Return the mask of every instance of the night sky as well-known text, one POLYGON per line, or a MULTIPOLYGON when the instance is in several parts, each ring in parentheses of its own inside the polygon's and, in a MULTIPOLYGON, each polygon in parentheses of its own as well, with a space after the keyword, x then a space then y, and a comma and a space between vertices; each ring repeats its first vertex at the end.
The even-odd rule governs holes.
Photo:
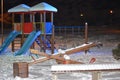
POLYGON ((29 5, 29 6, 33 6, 41 2, 46 2, 51 5, 57 8, 58 10, 58 12, 54 14, 54 24, 57 25, 84 25, 85 22, 88 22, 90 26, 91 25, 104 25, 115 24, 119 24, 120 20, 120 1, 118 0, 4 0, 4 13, 6 13, 8 9, 9 9, 23 3, 29 5), (109 12, 112 11, 112 13, 109 12))

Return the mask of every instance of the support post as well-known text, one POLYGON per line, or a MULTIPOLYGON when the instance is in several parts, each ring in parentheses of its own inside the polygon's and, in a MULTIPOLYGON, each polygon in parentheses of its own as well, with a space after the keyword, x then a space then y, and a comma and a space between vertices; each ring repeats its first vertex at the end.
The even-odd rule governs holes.
MULTIPOLYGON (((86 21, 85 26, 85 44, 89 43, 88 42, 88 25, 86 21)), ((88 50, 85 50, 85 54, 87 54, 88 50)))
POLYGON ((101 80, 102 79, 101 74, 101 72, 99 71, 96 71, 92 72, 92 80, 101 80))
POLYGON ((44 17, 44 21, 43 19, 44 23, 44 40, 46 40, 46 12, 43 13, 44 17))
POLYGON ((52 41, 51 46, 51 53, 54 54, 54 31, 53 18, 53 11, 51 14, 51 18, 52 30, 52 34, 51 43, 52 41))
POLYGON ((3 17, 4 19, 3 12, 3 8, 4 10, 3 4, 4 4, 3 0, 1 0, 1 29, 2 39, 1 43, 3 43, 3 37, 4 39, 3 34, 4 34, 3 31, 3 17))
POLYGON ((54 26, 53 24, 52 31, 52 38, 51 43, 52 41, 51 46, 51 53, 54 54, 54 26))
MULTIPOLYGON (((12 13, 12 30, 14 30, 14 17, 15 17, 14 13, 12 13)), ((13 53, 15 50, 14 45, 14 41, 12 41, 12 49, 13 53)))
POLYGON ((88 25, 86 21, 85 26, 85 42, 87 45, 88 41, 88 25))
POLYGON ((24 27, 23 29, 24 25, 24 12, 21 16, 21 29, 22 33, 21 44, 21 48, 24 42, 24 27))

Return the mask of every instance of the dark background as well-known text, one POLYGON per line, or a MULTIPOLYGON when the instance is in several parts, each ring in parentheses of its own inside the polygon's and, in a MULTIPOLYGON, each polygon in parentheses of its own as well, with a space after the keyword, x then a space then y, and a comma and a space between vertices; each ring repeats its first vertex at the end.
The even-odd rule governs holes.
POLYGON ((20 4, 25 4, 31 6, 33 6, 41 2, 46 2, 51 5, 57 8, 58 10, 58 12, 54 14, 54 24, 58 26, 65 26, 65 25, 69 26, 73 25, 71 26, 78 25, 84 25, 85 22, 88 22, 89 25, 119 25, 120 19, 120 1, 118 0, 4 0, 4 13, 7 13, 8 9, 9 9, 16 6, 20 4), (114 13, 110 13, 110 10, 114 11, 112 12, 114 13), (84 16, 81 16, 82 15, 84 16))

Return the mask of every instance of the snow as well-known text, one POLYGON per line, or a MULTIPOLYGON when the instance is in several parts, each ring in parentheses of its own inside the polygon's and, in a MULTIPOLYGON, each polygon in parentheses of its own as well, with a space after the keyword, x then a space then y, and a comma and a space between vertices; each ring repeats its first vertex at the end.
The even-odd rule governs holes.
POLYGON ((109 64, 105 63, 107 64, 103 63, 105 64, 75 64, 63 65, 65 64, 59 65, 52 65, 51 70, 52 71, 60 72, 58 71, 62 72, 63 71, 69 71, 67 72, 72 71, 70 72, 74 71, 72 72, 79 71, 86 71, 84 70, 89 71, 102 70, 100 71, 105 70, 120 70, 120 64, 109 64))
MULTIPOLYGON (((16 62, 28 62, 32 61, 31 57, 29 56, 14 56, 12 52, 11 51, 11 46, 9 46, 8 51, 7 49, 5 55, 0 55, 0 80, 52 80, 53 74, 52 76, 51 69, 51 65, 55 65, 57 64, 55 60, 52 59, 44 62, 42 63, 35 64, 31 66, 29 66, 29 77, 27 78, 21 78, 17 76, 14 79, 13 74, 13 63, 16 62), (8 54, 10 55, 7 55, 8 54)), ((86 54, 83 53, 85 52, 79 52, 75 54, 69 55, 70 59, 79 61, 88 64, 91 58, 96 58, 96 62, 93 64, 120 64, 120 62, 119 60, 115 60, 112 55, 112 49, 116 47, 119 42, 120 38, 120 36, 112 35, 99 35, 92 37, 89 38, 90 41, 99 41, 103 43, 103 47, 99 48, 95 48, 97 47, 90 49, 90 51, 86 54)), ((56 73, 58 80, 91 80, 92 77, 90 72, 72 72, 74 73, 57 74, 56 73)), ((108 71, 104 72, 103 70, 102 75, 102 80, 120 80, 120 71, 108 71)), ((74 38, 67 40, 69 41, 67 47, 67 48, 71 48, 73 43, 77 43, 78 42, 82 45, 84 41, 83 41, 84 39, 78 37, 78 39, 72 39, 74 38)), ((57 40, 56 48, 58 48, 59 46, 57 45, 62 44, 57 40)), ((38 46, 35 47, 38 49, 40 49, 36 47, 38 46)), ((57 39, 59 38, 55 38, 57 39)), ((0 44, 1 46, 1 42, 0 44)), ((63 43, 64 45, 64 42, 63 43)))
POLYGON ((70 60, 70 57, 67 55, 62 56, 65 58, 63 59, 70 60))

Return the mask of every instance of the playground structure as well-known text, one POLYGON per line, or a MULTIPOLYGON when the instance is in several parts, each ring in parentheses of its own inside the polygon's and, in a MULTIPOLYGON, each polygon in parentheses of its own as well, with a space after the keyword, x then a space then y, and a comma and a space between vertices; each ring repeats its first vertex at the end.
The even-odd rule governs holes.
MULTIPOLYGON (((32 52, 30 53, 36 54, 40 56, 44 56, 44 57, 39 59, 35 59, 34 56, 31 55, 31 56, 33 60, 33 61, 28 64, 30 65, 42 62, 47 61, 45 60, 55 59, 58 64, 84 64, 84 62, 80 62, 72 60, 69 58, 69 55, 74 54, 78 52, 85 51, 85 55, 89 49, 96 46, 100 46, 98 47, 102 46, 101 42, 88 42, 88 34, 87 36, 88 32, 88 25, 89 24, 85 23, 85 43, 83 45, 77 46, 76 47, 64 50, 58 50, 58 52, 54 54, 49 55, 51 54, 46 54, 46 53, 38 51, 38 50, 33 49, 29 50, 32 52)), ((93 58, 89 61, 92 63, 94 63, 96 59, 93 60, 93 58)))
MULTIPOLYGON (((101 45, 101 43, 97 43, 91 42, 92 43, 87 43, 86 45, 86 43, 80 46, 77 46, 77 47, 64 50, 58 50, 58 52, 54 54, 50 55, 42 52, 40 52, 37 50, 31 49, 31 51, 30 49, 31 53, 36 54, 41 56, 45 56, 42 58, 36 59, 32 56, 31 56, 33 60, 34 61, 32 61, 28 64, 30 65, 38 63, 43 62, 47 60, 54 59, 56 60, 58 64, 84 64, 84 62, 80 62, 72 60, 69 58, 69 55, 74 54, 78 52, 85 51, 85 52, 91 48, 96 46, 101 45)), ((95 62, 94 60, 92 63, 95 62)))
POLYGON ((10 44, 12 41, 12 51, 18 50, 18 52, 15 52, 15 55, 18 55, 25 54, 28 50, 33 44, 33 49, 34 47, 34 42, 36 42, 41 48, 43 45, 44 49, 44 52, 47 47, 51 48, 52 53, 53 53, 52 48, 54 48, 53 41, 52 41, 54 37, 54 32, 53 17, 53 13, 58 11, 57 10, 55 7, 54 7, 44 2, 42 2, 32 7, 30 7, 24 4, 21 4, 8 10, 8 12, 12 14, 12 20, 13 32, 10 33, 10 34, 4 42, 2 46, 0 48, 0 54, 4 52, 10 44), (36 17, 40 17, 39 22, 36 22, 35 19, 36 15, 39 15, 36 17), (48 8, 49 6, 49 10, 48 8), (51 46, 48 46, 49 45, 51 46))
MULTIPOLYGON (((83 64, 83 62, 81 62, 70 60, 69 56, 67 55, 73 54, 77 52, 83 51, 87 52, 91 47, 94 47, 100 44, 98 43, 88 43, 87 36, 87 25, 86 23, 85 38, 85 44, 81 45, 82 46, 77 46, 77 47, 65 50, 59 50, 55 55, 54 52, 54 34, 53 17, 53 12, 57 12, 57 9, 46 3, 42 2, 32 7, 30 7, 24 4, 22 4, 8 10, 8 12, 12 14, 13 30, 5 41, 1 48, 1 54, 6 49, 11 42, 12 42, 12 49, 14 52, 16 47, 17 47, 16 44, 18 45, 19 44, 20 49, 16 52, 13 54, 16 55, 21 55, 26 53, 32 45, 32 43, 34 48, 34 42, 36 41, 41 48, 41 45, 45 47, 43 48, 46 48, 46 44, 43 42, 47 40, 47 36, 50 36, 49 42, 51 46, 51 54, 46 54, 45 51, 43 52, 38 51, 34 49, 30 49, 31 53, 36 54, 44 57, 37 59, 36 60, 34 56, 30 55, 32 57, 33 61, 32 61, 27 64, 32 65, 38 63, 43 62, 47 60, 54 59, 60 64, 83 64), (35 14, 38 14, 40 18, 40 22, 35 23, 35 14), (47 19, 46 16, 47 13, 50 14, 50 22, 47 22, 46 19, 47 19), (22 19, 18 20, 19 21, 21 22, 19 23, 14 21, 17 21, 16 19, 15 19, 17 15, 18 18, 18 16, 22 19), (30 17, 29 22, 26 22, 25 15, 26 17, 26 15, 30 17), (19 39, 14 39, 18 36, 19 39), (25 37, 28 36, 27 38, 25 37)), ((17 74, 19 73, 14 73, 17 74)))
MULTIPOLYGON (((28 63, 27 62, 28 66, 42 62, 52 59, 55 59, 58 64, 79 64, 78 67, 80 68, 75 68, 73 71, 71 68, 69 69, 68 67, 74 67, 76 65, 63 65, 63 68, 65 69, 60 71, 61 67, 57 65, 58 66, 54 66, 54 64, 51 68, 52 73, 55 74, 61 72, 78 71, 82 71, 80 69, 88 65, 89 66, 88 64, 84 64, 84 62, 80 62, 76 61, 70 59, 69 55, 74 54, 77 52, 84 51, 85 51, 86 54, 87 52, 90 48, 97 46, 99 46, 102 44, 98 42, 90 42, 89 44, 87 37, 87 22, 85 25, 85 44, 69 49, 63 50, 58 50, 58 52, 54 54, 54 33, 53 16, 53 12, 57 12, 57 9, 53 7, 46 3, 42 2, 32 7, 30 7, 24 4, 22 4, 8 10, 9 13, 12 13, 13 30, 10 34, 6 39, 3 44, 1 48, 0 46, 0 53, 4 52, 5 50, 9 45, 12 41, 12 50, 15 51, 15 48, 18 46, 19 43, 19 47, 20 49, 16 52, 15 53, 15 55, 21 55, 26 53, 33 44, 33 48, 34 48, 34 42, 36 41, 38 45, 42 48, 43 45, 46 50, 47 47, 44 41, 49 40, 50 45, 51 49, 51 54, 46 54, 44 50, 44 52, 37 51, 39 50, 31 49, 30 50, 32 54, 35 54, 44 57, 37 59, 32 55, 30 55, 32 58, 34 60, 28 63), (39 15, 40 19, 40 21, 38 22, 34 21, 37 19, 35 19, 36 15, 39 15), (17 17, 19 17, 22 19, 18 20, 19 21, 21 22, 19 23, 14 21, 17 21, 16 19, 13 19, 17 17), (50 22, 47 22, 47 17, 50 16, 50 22), (70 70, 67 71, 65 67, 70 70), (23 19, 25 18, 26 15, 27 17, 27 19, 23 19), (50 37, 48 40, 48 36, 50 37), (46 15, 49 14, 51 15, 46 15), (29 20, 28 18, 29 15, 29 20), (29 22, 26 22, 27 21, 29 22), (56 68, 57 67, 59 68, 56 68)), ((83 70, 86 71, 93 71, 93 69, 91 70, 92 69, 88 70, 87 68, 83 70)), ((95 59, 91 59, 91 62, 89 63, 94 63, 95 59)), ((115 70, 119 70, 120 68, 115 66, 115 70)), ((18 75, 15 76, 19 76, 19 73, 13 73, 18 75)), ((110 68, 110 70, 113 70, 114 68, 110 68)), ((100 70, 98 69, 97 69, 98 71, 100 70)), ((19 68, 18 69, 20 72, 19 68)), ((94 66, 96 66, 95 64, 94 66)), ((101 67, 100 69, 102 69, 101 67)), ((109 70, 108 68, 107 70, 109 70)), ((95 80, 97 80, 96 78, 95 80)))

